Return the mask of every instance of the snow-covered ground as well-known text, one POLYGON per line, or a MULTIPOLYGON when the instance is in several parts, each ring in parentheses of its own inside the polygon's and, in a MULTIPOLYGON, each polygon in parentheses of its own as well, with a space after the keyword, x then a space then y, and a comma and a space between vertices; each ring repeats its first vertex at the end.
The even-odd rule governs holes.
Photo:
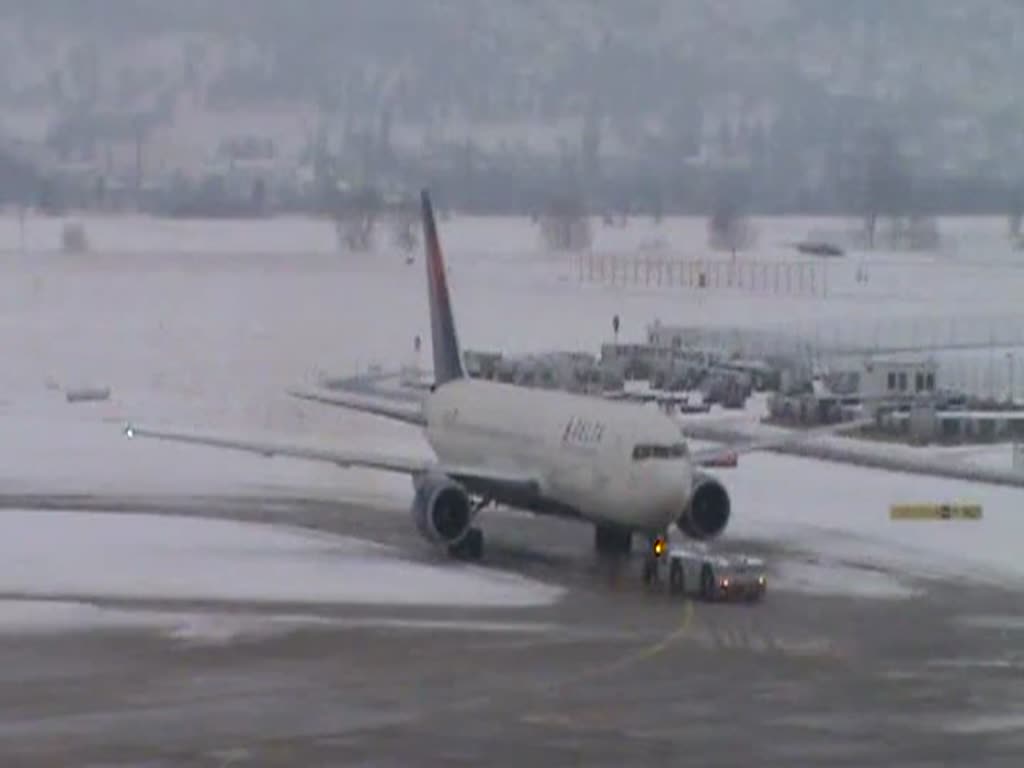
POLYGON ((966 464, 1003 470, 1013 469, 1013 445, 1009 443, 997 443, 997 444, 970 446, 951 448, 935 452, 946 458, 966 464))
POLYGON ((5 509, 0 516, 0 591, 8 596, 74 599, 95 597, 156 600, 214 600, 246 603, 431 605, 452 606, 517 606, 542 605, 557 600, 562 591, 525 578, 480 567, 424 564, 405 560, 393 549, 379 544, 303 530, 219 520, 159 516, 5 509))
MULTIPOLYGON (((422 336, 424 362, 430 353, 424 281, 419 253, 410 267, 398 253, 357 256, 337 252, 329 223, 291 219, 262 222, 169 222, 138 218, 85 221, 94 252, 78 255, 57 254, 61 221, 36 219, 26 222, 24 252, 17 219, 0 217, 0 341, 7 363, 0 370, 0 411, 6 435, 0 450, 0 481, 8 492, 26 491, 208 494, 217 492, 306 493, 405 504, 411 491, 405 478, 123 438, 119 429, 128 420, 247 434, 267 434, 425 456, 428 447, 410 428, 287 398, 285 388, 310 382, 322 373, 347 374, 374 362, 393 365, 413 360, 413 336, 422 336), (63 392, 78 386, 110 386, 108 402, 69 404, 63 392)), ((647 322, 772 323, 823 318, 858 320, 944 311, 936 302, 947 298, 950 314, 1012 311, 1023 294, 999 220, 943 221, 949 245, 937 256, 854 255, 833 263, 830 284, 848 288, 825 300, 672 290, 629 290, 580 286, 570 260, 540 253, 535 230, 527 221, 457 218, 440 223, 462 343, 469 348, 502 348, 514 353, 565 347, 596 350, 610 335, 610 316, 620 314, 622 339, 642 337, 647 322), (853 278, 857 265, 870 261, 908 275, 916 290, 901 300, 859 289, 853 278), (975 274, 973 302, 963 305, 964 269, 975 274)), ((723 472, 735 500, 732 534, 802 542, 813 550, 851 560, 876 560, 1000 578, 1022 576, 1020 492, 765 455, 746 457, 736 471, 723 472), (887 516, 892 502, 960 500, 984 503, 984 521, 971 523, 894 523, 887 516)), ((681 219, 598 231, 595 250, 636 252, 644 241, 660 236, 674 253, 701 256, 706 238, 703 220, 681 219)), ((760 247, 749 258, 792 257, 785 244, 829 223, 797 220, 758 221, 760 247)))
POLYGON ((791 542, 800 548, 846 562, 882 565, 922 576, 956 576, 1024 585, 1024 560, 1021 556, 1024 533, 1024 517, 1020 513, 1024 490, 864 469, 806 459, 768 454, 745 455, 738 469, 720 473, 733 498, 735 514, 727 534, 791 542), (904 503, 978 503, 984 508, 981 521, 900 521, 890 519, 890 505, 904 503))
MULTIPOLYGON (((216 495, 294 497, 297 491, 307 498, 343 499, 377 506, 406 505, 411 498, 411 483, 406 476, 362 470, 342 470, 332 465, 281 458, 267 459, 256 455, 149 440, 127 440, 123 433, 123 422, 117 418, 107 421, 89 418, 89 406, 69 406, 54 397, 52 414, 48 415, 40 407, 27 414, 12 406, 3 416, 7 440, 0 447, 0 488, 4 494, 67 494, 192 497, 216 495)), ((337 445, 347 440, 353 445, 410 456, 430 455, 427 446, 416 433, 399 436, 374 434, 372 421, 369 427, 353 419, 357 426, 348 437, 319 437, 314 433, 294 437, 306 444, 320 442, 337 445)), ((259 429, 240 433, 268 437, 268 432, 259 429)))
POLYGON ((534 634, 560 631, 556 626, 541 622, 423 619, 389 617, 385 616, 347 617, 297 613, 246 613, 235 610, 230 613, 219 613, 215 611, 141 610, 108 607, 80 601, 19 599, 15 600, 0 600, 0 633, 18 634, 105 630, 154 631, 177 640, 190 643, 228 643, 243 639, 253 639, 307 629, 376 629, 392 631, 449 632, 485 632, 534 634))
POLYGON ((818 595, 839 595, 878 599, 904 599, 916 595, 916 590, 899 576, 891 572, 862 567, 851 567, 840 561, 810 562, 785 559, 775 565, 771 585, 772 590, 794 591, 818 595))

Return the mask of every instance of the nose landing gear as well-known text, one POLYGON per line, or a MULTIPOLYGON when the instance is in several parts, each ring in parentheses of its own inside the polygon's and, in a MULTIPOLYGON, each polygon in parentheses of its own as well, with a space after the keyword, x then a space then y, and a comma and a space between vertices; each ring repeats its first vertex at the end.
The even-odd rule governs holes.
POLYGON ((643 582, 645 586, 651 586, 655 584, 659 581, 660 569, 660 562, 667 552, 667 539, 665 535, 660 534, 650 538, 644 559, 643 572, 643 582))

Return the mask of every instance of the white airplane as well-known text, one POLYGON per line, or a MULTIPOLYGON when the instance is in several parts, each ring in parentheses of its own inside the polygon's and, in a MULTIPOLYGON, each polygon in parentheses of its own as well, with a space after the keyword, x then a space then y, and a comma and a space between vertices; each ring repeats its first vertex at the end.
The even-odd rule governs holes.
MULTIPOLYGON (((431 202, 426 191, 421 193, 434 366, 434 383, 418 404, 367 401, 359 392, 291 393, 297 396, 368 412, 420 426, 437 458, 432 460, 148 428, 128 424, 127 437, 146 437, 327 462, 346 467, 366 467, 411 475, 413 485, 412 517, 421 535, 458 558, 480 559, 484 536, 475 524, 478 512, 491 503, 588 522, 594 526, 596 548, 605 553, 628 553, 634 533, 648 536, 655 556, 664 549, 663 535, 673 523, 689 538, 704 540, 719 536, 730 521, 730 498, 723 484, 701 467, 734 465, 736 454, 806 439, 821 430, 721 449, 690 451, 676 422, 661 411, 638 404, 470 378, 463 365, 431 202)), ((826 430, 832 432, 860 426, 853 422, 826 430)))

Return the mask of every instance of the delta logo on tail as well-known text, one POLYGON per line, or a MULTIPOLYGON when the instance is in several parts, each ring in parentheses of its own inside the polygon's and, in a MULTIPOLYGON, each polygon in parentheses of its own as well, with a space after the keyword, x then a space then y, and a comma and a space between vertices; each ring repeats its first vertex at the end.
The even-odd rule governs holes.
POLYGON ((432 205, 428 191, 424 189, 421 193, 423 228, 426 253, 427 275, 435 377, 435 383, 439 386, 454 379, 465 378, 444 266, 432 205))

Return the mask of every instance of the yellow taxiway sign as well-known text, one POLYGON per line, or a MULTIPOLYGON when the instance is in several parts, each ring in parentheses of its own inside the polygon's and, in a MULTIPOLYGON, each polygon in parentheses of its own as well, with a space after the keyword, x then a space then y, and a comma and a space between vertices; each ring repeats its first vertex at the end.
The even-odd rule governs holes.
POLYGON ((980 520, 982 516, 982 506, 977 504, 900 504, 890 506, 890 519, 895 520, 980 520))

